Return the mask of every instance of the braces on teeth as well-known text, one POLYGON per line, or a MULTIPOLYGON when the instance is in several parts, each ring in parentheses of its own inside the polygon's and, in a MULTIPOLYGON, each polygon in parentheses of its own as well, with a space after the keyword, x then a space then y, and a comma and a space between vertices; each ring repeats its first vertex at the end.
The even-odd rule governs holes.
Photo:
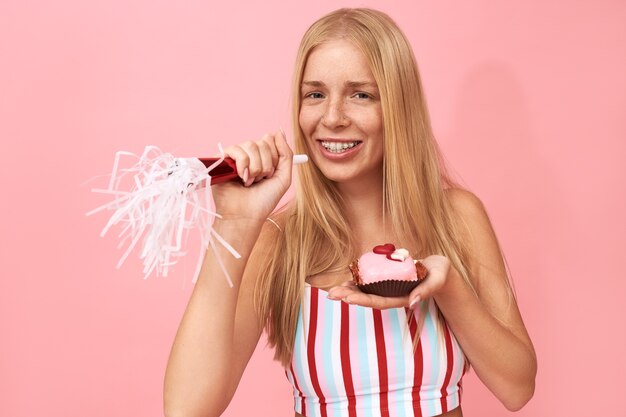
POLYGON ((356 146, 360 142, 354 141, 356 142, 338 144, 336 143, 322 142, 322 146, 327 150, 333 153, 339 153, 343 152, 348 149, 350 149, 356 146))

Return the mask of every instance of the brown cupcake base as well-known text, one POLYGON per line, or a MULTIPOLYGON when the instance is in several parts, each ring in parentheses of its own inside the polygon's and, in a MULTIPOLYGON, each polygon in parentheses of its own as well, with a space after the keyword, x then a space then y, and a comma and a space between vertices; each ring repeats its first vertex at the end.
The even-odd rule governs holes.
POLYGON ((411 280, 413 281, 395 280, 390 279, 368 284, 357 284, 356 286, 365 293, 388 297, 399 297, 409 295, 410 292, 421 283, 425 279, 411 280))

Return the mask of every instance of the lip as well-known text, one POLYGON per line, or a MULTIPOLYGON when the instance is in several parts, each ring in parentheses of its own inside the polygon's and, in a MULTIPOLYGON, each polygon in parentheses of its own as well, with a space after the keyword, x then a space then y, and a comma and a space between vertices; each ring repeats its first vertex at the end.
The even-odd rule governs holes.
POLYGON ((330 142, 362 142, 361 140, 350 138, 320 138, 316 140, 319 142, 325 141, 330 142))
POLYGON ((327 159, 336 161, 341 160, 345 160, 349 159, 359 152, 362 146, 363 142, 359 140, 355 139, 326 138, 322 139, 317 139, 319 149, 321 154, 327 159), (322 145, 322 141, 343 142, 358 142, 358 144, 352 148, 348 150, 341 153, 333 153, 329 151, 322 145))

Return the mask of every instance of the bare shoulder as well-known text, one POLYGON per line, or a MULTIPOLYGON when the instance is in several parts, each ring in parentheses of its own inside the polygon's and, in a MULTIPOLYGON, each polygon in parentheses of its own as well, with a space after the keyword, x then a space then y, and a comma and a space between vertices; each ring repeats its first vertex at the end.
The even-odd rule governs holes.
POLYGON ((487 217, 486 210, 482 201, 475 194, 468 190, 459 188, 450 188, 445 190, 446 196, 454 210, 455 214, 464 218, 470 217, 487 217))
POLYGON ((486 209, 480 198, 470 191, 457 188, 452 188, 445 191, 452 210, 452 215, 463 244, 468 251, 470 266, 472 273, 471 278, 479 294, 485 294, 485 290, 488 286, 493 290, 494 285, 499 286, 503 292, 508 286, 508 279, 505 265, 500 246, 486 209))
POLYGON ((476 245, 497 244, 497 240, 486 209, 480 198, 470 191, 458 188, 452 188, 445 191, 449 203, 452 209, 453 220, 457 227, 458 231, 466 246, 470 248, 476 245))

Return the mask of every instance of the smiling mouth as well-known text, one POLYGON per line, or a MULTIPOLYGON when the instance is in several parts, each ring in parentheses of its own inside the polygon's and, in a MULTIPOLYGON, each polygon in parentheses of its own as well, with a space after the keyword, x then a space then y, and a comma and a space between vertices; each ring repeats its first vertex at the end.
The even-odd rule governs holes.
POLYGON ((345 152, 348 150, 353 148, 362 142, 357 140, 353 141, 333 141, 319 140, 320 144, 328 151, 332 153, 337 153, 337 154, 345 152))

